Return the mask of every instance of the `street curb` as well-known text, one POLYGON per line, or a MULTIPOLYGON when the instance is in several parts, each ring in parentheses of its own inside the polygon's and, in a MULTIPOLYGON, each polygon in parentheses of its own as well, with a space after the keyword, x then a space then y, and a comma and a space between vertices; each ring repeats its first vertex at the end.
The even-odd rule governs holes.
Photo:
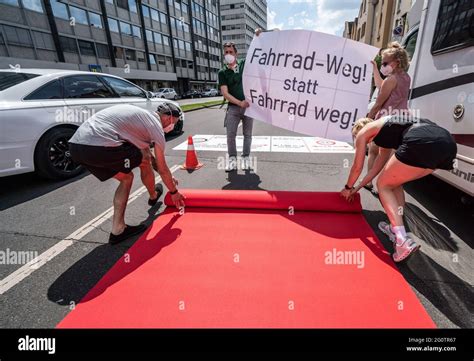
POLYGON ((185 113, 208 108, 212 108, 217 106, 221 106, 221 107, 229 103, 226 102, 225 103, 221 103, 212 105, 203 105, 197 108, 192 109, 183 111, 185 113))

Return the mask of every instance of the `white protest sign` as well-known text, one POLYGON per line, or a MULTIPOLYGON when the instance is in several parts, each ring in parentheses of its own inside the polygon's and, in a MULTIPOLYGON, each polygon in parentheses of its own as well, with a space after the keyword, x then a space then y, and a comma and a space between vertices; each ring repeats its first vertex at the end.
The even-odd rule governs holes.
POLYGON ((246 115, 282 128, 305 134, 347 142, 352 142, 351 132, 352 124, 359 118, 366 116, 372 78, 372 66, 370 62, 378 52, 377 48, 355 41, 319 32, 303 30, 285 30, 281 31, 266 32, 254 37, 247 54, 243 77, 244 94, 251 107, 246 110, 246 115))

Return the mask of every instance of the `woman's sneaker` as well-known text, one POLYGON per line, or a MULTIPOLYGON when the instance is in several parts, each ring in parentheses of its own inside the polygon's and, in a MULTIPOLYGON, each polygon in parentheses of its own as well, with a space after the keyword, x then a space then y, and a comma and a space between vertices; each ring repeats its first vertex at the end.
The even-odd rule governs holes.
POLYGON ((400 262, 402 261, 412 254, 417 251, 420 247, 416 242, 411 239, 407 237, 404 242, 400 244, 396 243, 395 244, 395 251, 392 257, 395 262, 400 262))
POLYGON ((390 224, 387 223, 382 221, 383 222, 379 222, 378 227, 383 233, 387 235, 391 242, 395 244, 396 242, 396 237, 394 233, 392 232, 390 224))

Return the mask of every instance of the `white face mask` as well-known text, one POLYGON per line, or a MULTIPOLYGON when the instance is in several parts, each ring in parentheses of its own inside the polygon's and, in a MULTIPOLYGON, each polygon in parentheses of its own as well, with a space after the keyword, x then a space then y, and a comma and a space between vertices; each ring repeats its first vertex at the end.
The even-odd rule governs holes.
POLYGON ((384 76, 388 76, 388 75, 392 74, 393 70, 393 67, 390 65, 386 65, 388 66, 381 66, 380 71, 384 76))
POLYGON ((231 54, 226 54, 224 58, 225 58, 225 62, 228 64, 230 64, 234 62, 235 60, 235 56, 231 54))
POLYGON ((167 127, 163 128, 163 130, 166 134, 167 133, 171 132, 174 128, 175 125, 172 121, 167 127))

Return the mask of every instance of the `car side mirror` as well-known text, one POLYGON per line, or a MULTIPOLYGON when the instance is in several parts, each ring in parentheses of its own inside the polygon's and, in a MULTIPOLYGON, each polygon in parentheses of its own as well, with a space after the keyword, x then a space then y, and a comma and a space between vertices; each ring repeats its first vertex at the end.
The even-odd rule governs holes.
POLYGON ((150 91, 146 91, 146 95, 148 99, 154 98, 153 97, 153 93, 150 91))

